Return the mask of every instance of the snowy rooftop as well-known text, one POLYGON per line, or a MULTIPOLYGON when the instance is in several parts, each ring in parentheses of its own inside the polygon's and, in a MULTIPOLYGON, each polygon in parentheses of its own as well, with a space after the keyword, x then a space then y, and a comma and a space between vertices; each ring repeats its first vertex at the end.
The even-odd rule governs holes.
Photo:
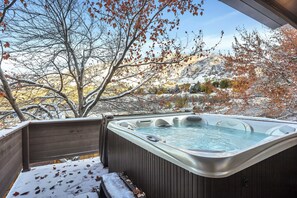
POLYGON ((56 164, 44 165, 46 166, 33 167, 30 171, 21 173, 18 177, 7 196, 9 198, 13 198, 17 197, 28 198, 42 197, 46 198, 63 197, 87 197, 91 198, 94 197, 98 198, 96 190, 100 184, 100 179, 102 175, 108 173, 108 169, 104 168, 100 162, 99 157, 75 161, 68 161, 64 163, 56 164))

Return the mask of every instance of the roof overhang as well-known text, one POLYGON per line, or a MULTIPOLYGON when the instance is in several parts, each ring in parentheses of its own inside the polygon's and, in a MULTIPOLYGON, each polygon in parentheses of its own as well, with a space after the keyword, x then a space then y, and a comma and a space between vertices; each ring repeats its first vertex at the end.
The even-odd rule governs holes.
POLYGON ((288 23, 297 29, 297 0, 218 0, 220 1, 247 15, 248 16, 273 29, 280 27, 288 23))

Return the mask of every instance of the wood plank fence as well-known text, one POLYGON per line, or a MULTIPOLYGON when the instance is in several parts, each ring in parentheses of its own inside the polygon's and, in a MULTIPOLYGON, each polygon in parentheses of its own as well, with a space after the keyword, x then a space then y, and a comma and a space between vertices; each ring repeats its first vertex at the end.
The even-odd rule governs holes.
POLYGON ((106 127, 105 117, 98 118, 83 118, 59 120, 37 121, 24 122, 10 129, 5 129, 0 131, 0 197, 4 197, 8 189, 19 174, 21 170, 26 171, 30 170, 30 164, 69 157, 99 152, 99 141, 100 133, 107 128, 106 127))

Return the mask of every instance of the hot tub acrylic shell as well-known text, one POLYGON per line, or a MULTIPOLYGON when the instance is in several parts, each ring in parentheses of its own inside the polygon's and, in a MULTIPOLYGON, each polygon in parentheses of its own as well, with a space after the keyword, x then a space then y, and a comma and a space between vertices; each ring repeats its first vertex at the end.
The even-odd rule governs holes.
MULTIPOLYGON (((135 125, 142 120, 151 120, 150 124, 154 124, 161 117, 155 118, 144 118, 129 120, 112 121, 108 126, 109 131, 108 138, 108 143, 109 171, 124 171, 138 182, 143 188, 148 190, 150 195, 164 194, 169 193, 173 198, 177 192, 172 191, 172 188, 185 188, 181 193, 179 197, 188 197, 186 191, 193 195, 204 194, 197 197, 216 197, 215 194, 219 192, 227 196, 246 197, 241 194, 244 190, 251 189, 249 193, 255 193, 254 197, 267 195, 268 196, 276 197, 281 195, 281 191, 286 190, 286 196, 296 195, 297 179, 296 163, 297 161, 297 138, 296 131, 291 131, 287 133, 278 130, 280 127, 287 126, 292 129, 297 126, 295 122, 287 122, 275 120, 259 118, 202 114, 198 116, 209 125, 214 125, 225 120, 238 120, 247 126, 247 132, 251 132, 256 131, 271 134, 269 137, 246 149, 232 152, 221 152, 193 151, 176 148, 160 141, 156 142, 150 140, 127 127, 120 126, 120 123, 127 122, 135 125), (166 184, 167 179, 173 180, 166 184), (262 191, 258 188, 262 186, 262 191)), ((190 115, 163 117, 161 119, 166 121, 171 124, 174 124, 173 119, 177 117, 181 120, 190 115)))

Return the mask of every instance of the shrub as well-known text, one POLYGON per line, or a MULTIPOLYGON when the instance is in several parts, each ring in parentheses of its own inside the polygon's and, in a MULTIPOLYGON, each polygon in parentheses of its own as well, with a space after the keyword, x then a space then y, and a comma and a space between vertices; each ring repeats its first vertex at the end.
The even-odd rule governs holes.
POLYGON ((217 88, 220 86, 220 82, 218 81, 214 81, 213 80, 212 85, 217 88))
POLYGON ((158 90, 156 94, 158 95, 162 95, 163 94, 162 90, 158 90))
POLYGON ((232 84, 230 80, 228 79, 222 79, 220 82, 219 87, 223 89, 225 89, 231 87, 232 84))
POLYGON ((201 107, 197 106, 194 106, 193 108, 193 112, 196 113, 201 113, 202 111, 201 107))
POLYGON ((213 92, 214 91, 214 87, 210 81, 208 81, 204 83, 201 85, 201 91, 207 93, 205 94, 209 94, 213 92))
POLYGON ((185 107, 188 103, 188 98, 186 97, 178 97, 176 98, 174 103, 176 108, 181 108, 185 107))
POLYGON ((165 108, 167 109, 171 109, 172 107, 172 105, 170 101, 166 101, 164 105, 165 108))
POLYGON ((161 90, 163 94, 168 94, 169 93, 169 89, 165 87, 160 87, 159 90, 161 90))
POLYGON ((201 91, 201 86, 200 82, 197 82, 197 83, 193 85, 189 88, 189 92, 192 93, 197 93, 201 91))
POLYGON ((148 89, 148 93, 151 94, 157 94, 158 90, 156 87, 151 87, 148 89))
POLYGON ((242 93, 246 91, 250 86, 250 83, 248 78, 243 77, 240 77, 236 78, 236 79, 232 81, 232 88, 233 92, 242 93))
POLYGON ((155 94, 160 95, 161 95, 167 92, 167 89, 162 87, 158 87, 160 88, 157 88, 157 93, 155 94))
POLYGON ((191 84, 187 83, 188 84, 183 84, 179 86, 180 90, 185 92, 189 92, 189 87, 190 89, 191 84))
POLYGON ((180 89, 178 85, 174 85, 176 86, 171 90, 173 94, 176 93, 180 93, 181 90, 180 89))
POLYGON ((144 88, 139 88, 133 92, 136 94, 137 95, 144 95, 144 88))

